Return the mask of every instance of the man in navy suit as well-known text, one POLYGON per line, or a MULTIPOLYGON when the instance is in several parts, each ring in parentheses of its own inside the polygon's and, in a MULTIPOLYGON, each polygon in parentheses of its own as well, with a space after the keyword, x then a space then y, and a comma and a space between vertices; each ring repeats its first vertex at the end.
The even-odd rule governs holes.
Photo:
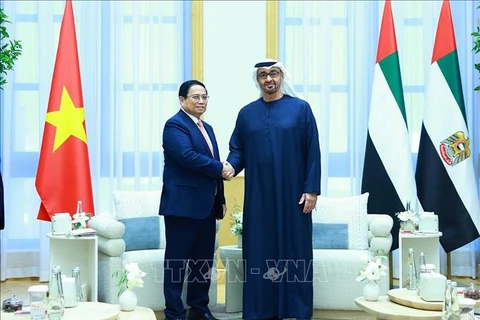
POLYGON ((222 173, 232 169, 228 163, 223 164, 220 160, 218 147, 212 127, 199 119, 206 110, 208 102, 208 93, 204 84, 196 80, 190 80, 183 83, 179 89, 180 110, 166 122, 163 133, 164 164, 163 185, 159 214, 164 216, 166 231, 166 243, 164 273, 164 291, 166 306, 164 312, 167 320, 181 319, 196 320, 216 320, 208 309, 210 280, 214 254, 216 227, 216 220, 224 217, 226 209, 222 173), (190 307, 187 318, 181 296, 187 265, 189 270, 187 281, 187 303, 190 307))

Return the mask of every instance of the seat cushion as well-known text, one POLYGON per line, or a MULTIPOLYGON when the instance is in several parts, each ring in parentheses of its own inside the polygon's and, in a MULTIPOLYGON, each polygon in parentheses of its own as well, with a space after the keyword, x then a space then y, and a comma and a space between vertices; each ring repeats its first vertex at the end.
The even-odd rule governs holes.
POLYGON ((312 222, 331 223, 344 223, 348 225, 348 249, 363 250, 368 248, 368 238, 367 211, 368 193, 357 196, 332 198, 331 197, 319 196, 317 203, 317 210, 313 211, 312 222))

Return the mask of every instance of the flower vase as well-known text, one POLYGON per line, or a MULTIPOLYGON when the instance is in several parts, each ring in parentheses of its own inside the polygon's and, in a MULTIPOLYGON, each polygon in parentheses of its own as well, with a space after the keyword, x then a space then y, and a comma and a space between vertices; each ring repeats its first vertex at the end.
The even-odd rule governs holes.
POLYGON ((412 232, 415 231, 415 226, 413 222, 413 221, 409 220, 411 221, 407 221, 402 224, 402 228, 400 228, 404 231, 412 232))
POLYGON ((377 301, 379 297, 380 293, 380 288, 378 284, 374 281, 369 281, 363 288, 363 293, 365 300, 370 301, 377 301))
POLYGON ((137 298, 136 293, 129 289, 126 289, 119 297, 119 301, 120 309, 123 311, 132 311, 136 308, 137 304, 137 298))
POLYGON ((240 233, 237 237, 237 246, 238 248, 242 248, 242 240, 243 242, 242 237, 242 236, 240 233))

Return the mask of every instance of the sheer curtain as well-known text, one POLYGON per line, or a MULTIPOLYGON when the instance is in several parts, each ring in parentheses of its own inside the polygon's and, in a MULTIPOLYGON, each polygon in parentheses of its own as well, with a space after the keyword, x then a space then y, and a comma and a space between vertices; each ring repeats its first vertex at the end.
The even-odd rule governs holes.
MULTIPOLYGON (((371 90, 380 23, 384 5, 384 1, 279 1, 279 58, 293 74, 297 88, 311 104, 319 125, 322 153, 322 189, 324 195, 337 196, 360 194, 371 90)), ((428 81, 428 73, 438 18, 442 1, 392 1, 392 7, 394 16, 412 149, 412 162, 416 162, 423 113, 425 85, 428 81)), ((474 74, 471 32, 475 30, 478 14, 475 3, 468 1, 451 1, 458 52, 474 161, 479 180, 480 124, 479 97, 473 90, 478 80, 474 74)), ((480 253, 478 240, 451 253, 452 275, 476 277, 476 262, 480 253)), ((441 270, 445 273, 446 258, 443 254, 441 270)))
MULTIPOLYGON (((177 90, 183 79, 190 77, 189 43, 190 39, 189 22, 183 18, 190 15, 190 3, 181 1, 73 1, 85 107, 87 132, 96 214, 107 214, 113 211, 111 192, 115 190, 140 190, 157 189, 161 187, 162 163, 161 134, 164 123, 178 108, 177 90)), ((0 101, 1 168, 5 186, 6 228, 0 232, 1 256, 1 279, 20 277, 39 276, 41 281, 48 280, 49 271, 48 258, 49 244, 45 234, 50 231, 50 224, 36 220, 40 201, 34 185, 52 73, 58 42, 59 30, 64 8, 65 1, 1 1, 12 24, 7 27, 12 38, 22 41, 23 53, 15 66, 15 72, 10 73, 0 101)))

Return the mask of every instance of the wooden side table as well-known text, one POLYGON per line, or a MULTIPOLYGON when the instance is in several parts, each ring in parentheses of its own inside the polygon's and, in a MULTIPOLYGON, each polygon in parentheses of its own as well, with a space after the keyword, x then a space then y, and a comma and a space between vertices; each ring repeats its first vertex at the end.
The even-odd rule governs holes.
MULTIPOLYGON (((440 272, 439 268, 440 266, 440 246, 439 239, 442 234, 441 232, 433 233, 415 233, 403 232, 399 231, 399 288, 403 288, 405 285, 405 281, 408 271, 408 251, 410 247, 414 249, 415 260, 417 268, 420 268, 418 259, 420 252, 424 252, 425 258, 427 264, 435 264, 436 272, 440 272)), ((417 273, 421 272, 417 269, 417 273)))
POLYGON ((75 266, 80 268, 80 276, 81 282, 87 284, 87 296, 84 301, 97 301, 98 271, 98 244, 97 236, 83 236, 79 237, 60 235, 53 235, 50 233, 46 235, 50 241, 50 272, 54 266, 61 266, 62 275, 66 275, 68 277, 72 277, 72 270, 75 266))

